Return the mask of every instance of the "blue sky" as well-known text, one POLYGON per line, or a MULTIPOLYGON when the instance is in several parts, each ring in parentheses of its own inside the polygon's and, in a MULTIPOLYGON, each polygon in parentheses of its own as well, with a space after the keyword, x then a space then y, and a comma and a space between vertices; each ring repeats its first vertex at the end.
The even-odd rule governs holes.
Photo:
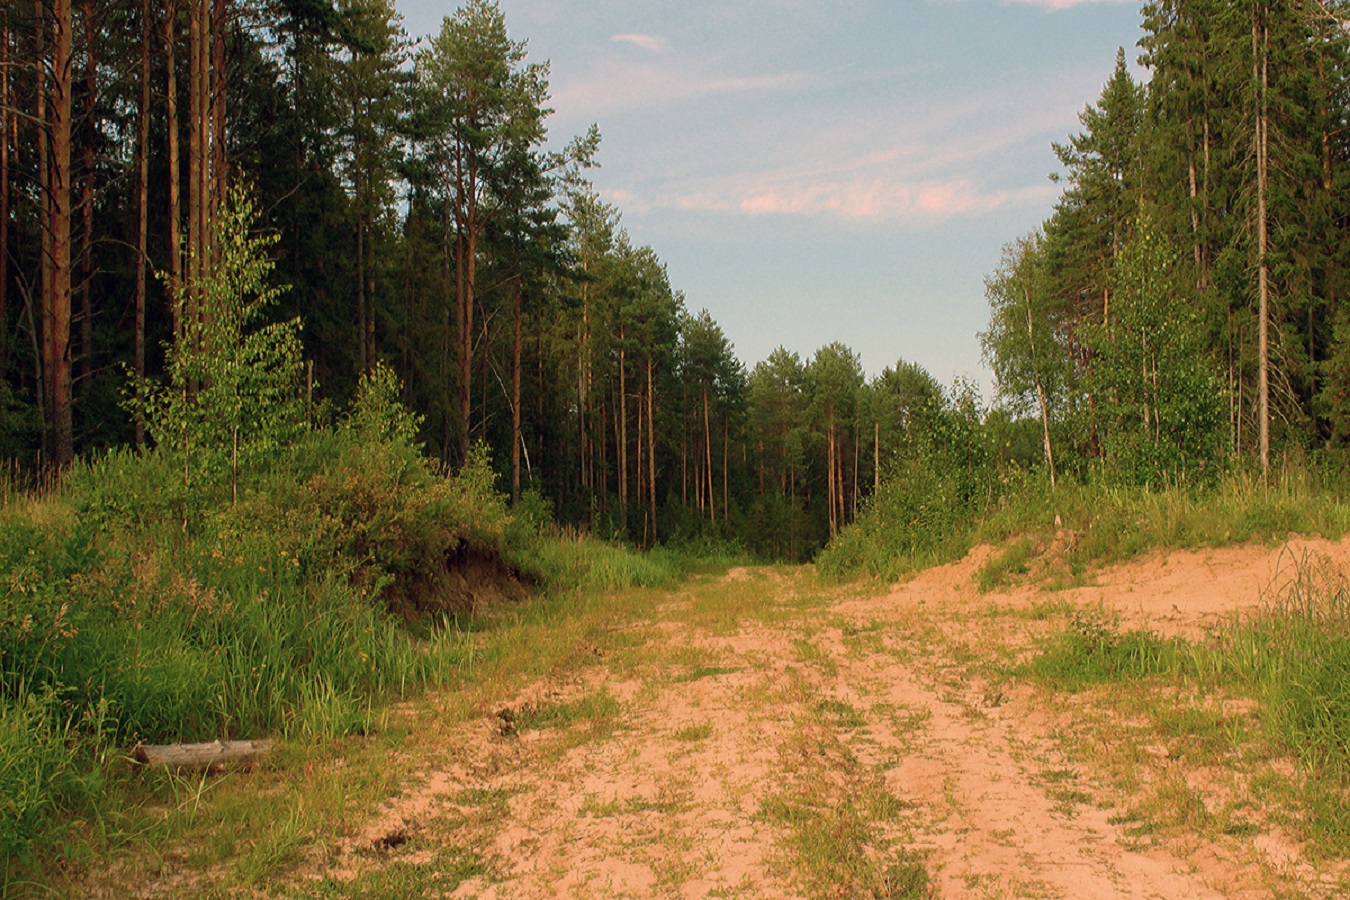
MULTIPOLYGON (((1049 145, 1079 131, 1078 112, 1098 98, 1121 45, 1135 59, 1140 0, 532 0, 499 0, 513 39, 528 41, 529 59, 551 63, 551 139, 559 143, 597 123, 602 134, 601 167, 590 176, 636 242, 654 247, 692 311, 707 307, 749 367, 780 344, 807 357, 826 342, 841 341, 857 351, 872 375, 902 358, 920 363, 942 382, 968 375, 990 391, 977 336, 989 319, 981 281, 996 265, 1002 245, 1045 220, 1059 191, 1047 178, 1058 167, 1049 145)), ((411 37, 434 33, 455 5, 447 0, 395 0, 411 37)))

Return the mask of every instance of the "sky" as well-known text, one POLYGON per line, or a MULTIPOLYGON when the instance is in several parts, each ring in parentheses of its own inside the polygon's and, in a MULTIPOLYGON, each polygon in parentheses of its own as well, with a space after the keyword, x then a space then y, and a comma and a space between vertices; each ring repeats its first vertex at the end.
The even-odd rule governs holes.
MULTIPOLYGON (((857 352, 870 376, 902 359, 921 364, 942 383, 970 377, 991 397, 993 384, 977 338, 990 318, 982 280, 996 268, 1003 246, 1046 220, 1061 189, 1048 179, 1059 167, 1050 145, 1080 131, 1079 112, 1098 99, 1121 46, 1134 64, 1141 0, 498 0, 513 40, 527 41, 528 61, 550 63, 550 142, 556 147, 596 123, 601 133, 600 167, 588 174, 603 198, 618 208, 632 241, 654 248, 691 312, 707 308, 749 368, 780 345, 807 358, 827 342, 840 341, 857 352)), ((411 38, 432 34, 455 9, 454 0, 395 0, 411 38)))

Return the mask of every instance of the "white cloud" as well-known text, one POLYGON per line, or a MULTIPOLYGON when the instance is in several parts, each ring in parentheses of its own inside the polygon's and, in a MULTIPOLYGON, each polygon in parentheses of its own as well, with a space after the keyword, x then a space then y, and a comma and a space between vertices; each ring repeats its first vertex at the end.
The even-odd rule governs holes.
POLYGON ((668 65, 648 63, 623 64, 611 61, 587 79, 572 82, 558 88, 551 98, 554 107, 577 119, 591 119, 603 113, 647 107, 717 95, 782 88, 802 82, 804 77, 792 73, 769 75, 741 76, 699 70, 705 68, 688 62, 668 65))
POLYGON ((659 54, 665 52, 667 48, 667 42, 664 37, 642 34, 628 33, 612 35, 611 41, 618 43, 628 43, 650 52, 659 54))

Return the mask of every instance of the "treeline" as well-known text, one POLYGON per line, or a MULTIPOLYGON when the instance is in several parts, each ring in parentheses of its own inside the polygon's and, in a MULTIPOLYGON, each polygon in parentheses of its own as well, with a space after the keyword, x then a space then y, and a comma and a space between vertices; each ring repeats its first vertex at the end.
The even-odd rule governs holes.
POLYGON ((982 340, 1006 403, 1036 422, 1049 479, 1095 466, 1113 478, 1145 485, 1197 479, 1239 460, 1269 469, 1273 454, 1313 451, 1350 440, 1350 307, 1345 303, 1350 245, 1350 132, 1347 128, 1348 7, 1345 3, 1268 0, 1239 4, 1201 0, 1157 0, 1144 5, 1140 61, 1151 73, 1146 86, 1132 79, 1123 50, 1099 100, 1080 115, 1084 130, 1053 150, 1064 167, 1065 189, 1045 227, 1010 244, 997 271, 986 280, 993 319, 982 340))
MULTIPOLYGON (((548 69, 511 38, 495 2, 468 0, 424 43, 410 42, 389 0, 176 0, 36 0, 6 5, 0 16, 0 228, 0 322, 0 450, 9 458, 64 466, 77 453, 153 442, 140 412, 174 361, 199 348, 220 316, 221 218, 237 183, 254 195, 284 293, 268 305, 270 322, 302 321, 307 410, 315 425, 348 402, 361 378, 382 361, 396 369, 428 450, 450 467, 460 466, 476 442, 486 442, 514 502, 529 493, 552 507, 558 519, 650 545, 662 540, 733 539, 769 555, 806 558, 855 515, 912 424, 950 404, 924 371, 903 364, 868 385, 856 354, 832 344, 807 361, 781 350, 747 373, 715 320, 688 307, 652 248, 636 246, 585 178, 600 143, 596 129, 563 143, 547 141, 548 69)), ((189 376, 188 392, 211 386, 189 376)))
POLYGON ((388 0, 32 0, 0 11, 0 454, 60 467, 78 453, 153 442, 139 413, 175 356, 212 332, 221 216, 233 185, 249 185, 286 291, 268 307, 267 322, 301 321, 308 419, 322 425, 381 361, 395 369, 428 452, 455 468, 483 441, 513 500, 549 505, 558 519, 647 545, 669 540, 732 539, 761 554, 806 559, 859 514, 888 474, 903 486, 920 465, 936 465, 972 509, 1010 463, 1046 466, 1049 480, 1099 471, 1143 485, 1194 479, 1246 458, 1268 466, 1273 451, 1318 449, 1350 438, 1350 315, 1346 311, 1346 17, 1328 2, 1152 2, 1143 7, 1145 86, 1132 79, 1123 51, 1100 100, 1082 113, 1084 131, 1056 148, 1067 187, 1045 227, 1012 243, 987 286, 993 317, 983 340, 1004 404, 989 412, 967 386, 948 390, 905 361, 869 380, 850 349, 831 343, 806 359, 780 349, 747 371, 717 323, 672 288, 656 251, 636 245, 585 178, 599 151, 599 131, 550 142, 548 65, 530 61, 494 1, 467 0, 428 41, 413 44, 388 0))

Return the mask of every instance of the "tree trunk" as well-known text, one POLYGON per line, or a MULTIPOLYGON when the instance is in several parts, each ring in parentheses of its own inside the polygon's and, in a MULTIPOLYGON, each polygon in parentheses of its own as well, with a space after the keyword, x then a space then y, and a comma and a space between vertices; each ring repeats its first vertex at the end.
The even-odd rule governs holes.
MULTIPOLYGON (((145 324, 147 283, 146 274, 148 250, 148 174, 150 107, 151 0, 142 0, 141 9, 142 23, 140 73, 140 91, 137 130, 136 161, 137 179, 137 244, 135 290, 134 370, 136 378, 135 387, 137 399, 141 399, 141 387, 145 374, 145 324)), ((145 425, 143 417, 137 412, 135 424, 135 443, 138 448, 144 445, 145 425)))
MULTIPOLYGON (((1043 448, 1047 464, 1052 490, 1056 487, 1057 479, 1052 448, 1047 398, 1042 379, 1038 371, 1034 377, 1043 429, 1043 448)), ((1036 360, 1031 298, 1028 288, 1023 284, 1029 343, 1032 359, 1036 360)))
POLYGON ((458 303, 452 304, 451 291, 451 262, 452 256, 451 243, 452 221, 447 208, 443 227, 441 252, 442 264, 441 316, 440 386, 444 391, 442 409, 442 445, 441 454, 443 461, 450 458, 452 435, 452 402, 450 394, 451 370, 451 308, 455 308, 455 319, 458 323, 458 303))
POLYGON ((183 325, 181 304, 183 280, 181 222, 181 193, 180 124, 178 110, 178 92, 176 70, 177 16, 178 0, 168 0, 165 10, 164 37, 166 64, 166 127, 168 139, 168 195, 169 285, 168 296, 172 320, 174 341, 181 340, 183 333, 183 325))
MULTIPOLYGON (((589 418, 588 407, 590 390, 589 375, 589 302, 588 284, 583 282, 581 289, 582 295, 582 326, 578 341, 578 421, 580 478, 583 489, 589 489, 592 484, 590 465, 591 450, 588 437, 589 418)), ((587 263, 583 258, 582 265, 583 277, 587 272, 587 263)))
POLYGON ((47 320, 50 290, 53 283, 52 211, 51 176, 51 123, 48 119, 47 108, 48 81, 45 66, 48 50, 46 44, 46 19, 43 0, 34 0, 34 59, 39 61, 35 75, 35 119, 37 128, 38 208, 39 250, 39 293, 38 312, 42 350, 35 361, 38 368, 39 404, 43 413, 43 454, 45 461, 50 463, 55 457, 53 441, 50 363, 53 353, 51 345, 52 333, 47 320))
POLYGON ((85 35, 84 83, 85 93, 82 113, 84 119, 80 132, 81 154, 81 182, 79 203, 81 214, 80 274, 78 284, 80 299, 80 337, 79 358, 80 382, 86 382, 92 370, 93 307, 92 303, 95 171, 94 124, 97 90, 96 66, 97 24, 94 19, 92 0, 83 0, 82 13, 85 35))
POLYGON ((723 498, 724 522, 730 522, 729 485, 729 418, 724 416, 723 471, 723 498))
MULTIPOLYGON (((372 360, 368 359, 366 341, 367 303, 365 289, 366 285, 365 218, 363 213, 359 211, 356 218, 356 293, 358 344, 359 353, 358 362, 360 376, 368 376, 372 369, 372 360)), ((363 194, 360 187, 360 177, 358 174, 355 192, 359 205, 363 194)))
POLYGON ((834 422, 832 417, 827 417, 825 431, 825 502, 830 511, 830 538, 838 532, 838 516, 836 512, 838 508, 834 499, 834 422))
POLYGON ((712 471, 712 456, 710 434, 710 414, 708 393, 705 388, 703 395, 704 429, 705 454, 707 469, 706 473, 707 477, 706 482, 709 513, 712 523, 716 524, 716 512, 713 500, 714 492, 714 485, 712 471))
POLYGON ((227 20, 229 0, 213 0, 210 17, 209 112, 208 135, 210 151, 206 189, 209 200, 206 208, 203 235, 208 247, 208 258, 213 269, 217 261, 218 249, 215 245, 214 224, 217 220, 219 210, 224 206, 228 184, 226 130, 228 77, 226 50, 227 20))
POLYGON ((1258 413, 1260 460, 1263 474, 1268 475, 1270 463, 1269 338, 1269 275, 1267 206, 1268 184, 1268 60, 1269 44, 1268 23, 1264 20, 1267 13, 1263 3, 1253 3, 1253 26, 1254 80, 1257 90, 1255 138, 1256 148, 1257 179, 1258 293, 1259 299, 1258 322, 1259 408, 1258 413))
POLYGON ((0 375, 3 375, 8 346, 9 223, 10 217, 10 149, 17 123, 10 87, 10 51, 11 33, 7 18, 0 26, 0 375))
POLYGON ((512 370, 512 438, 511 461, 512 472, 511 491, 511 501, 513 505, 519 502, 521 490, 521 467, 520 462, 522 441, 521 424, 521 364, 522 342, 522 278, 518 274, 515 279, 514 292, 512 370))
POLYGON ((626 371, 625 326, 621 318, 620 323, 618 365, 618 413, 617 417, 618 435, 617 457, 619 468, 618 478, 619 496, 620 528, 626 536, 628 528, 628 451, 626 371))
POLYGON ((203 262, 202 255, 202 208, 205 201, 202 190, 202 168, 205 153, 203 119, 205 114, 203 100, 205 90, 203 83, 206 77, 203 24, 203 12, 208 0, 189 0, 188 13, 189 20, 188 149, 188 199, 187 203, 188 235, 183 310, 185 336, 194 333, 199 315, 198 301, 203 262))
POLYGON ((46 353, 44 365, 49 391, 52 461, 61 468, 73 461, 70 331, 71 327, 71 187, 72 38, 73 24, 70 0, 53 0, 52 84, 50 130, 50 161, 47 191, 50 201, 51 259, 48 268, 51 278, 50 285, 44 285, 44 338, 46 353))
POLYGON ((657 521, 656 480, 656 449, 654 421, 653 362, 649 355, 647 362, 647 405, 648 451, 649 498, 651 525, 651 543, 655 544, 658 539, 657 521))
POLYGON ((879 493, 880 483, 880 439, 879 420, 874 420, 874 497, 879 493))
POLYGON ((136 748, 133 756, 142 765, 161 768, 206 770, 227 767, 247 767, 256 762, 272 748, 272 742, 265 740, 217 741, 201 744, 141 745, 136 748))

